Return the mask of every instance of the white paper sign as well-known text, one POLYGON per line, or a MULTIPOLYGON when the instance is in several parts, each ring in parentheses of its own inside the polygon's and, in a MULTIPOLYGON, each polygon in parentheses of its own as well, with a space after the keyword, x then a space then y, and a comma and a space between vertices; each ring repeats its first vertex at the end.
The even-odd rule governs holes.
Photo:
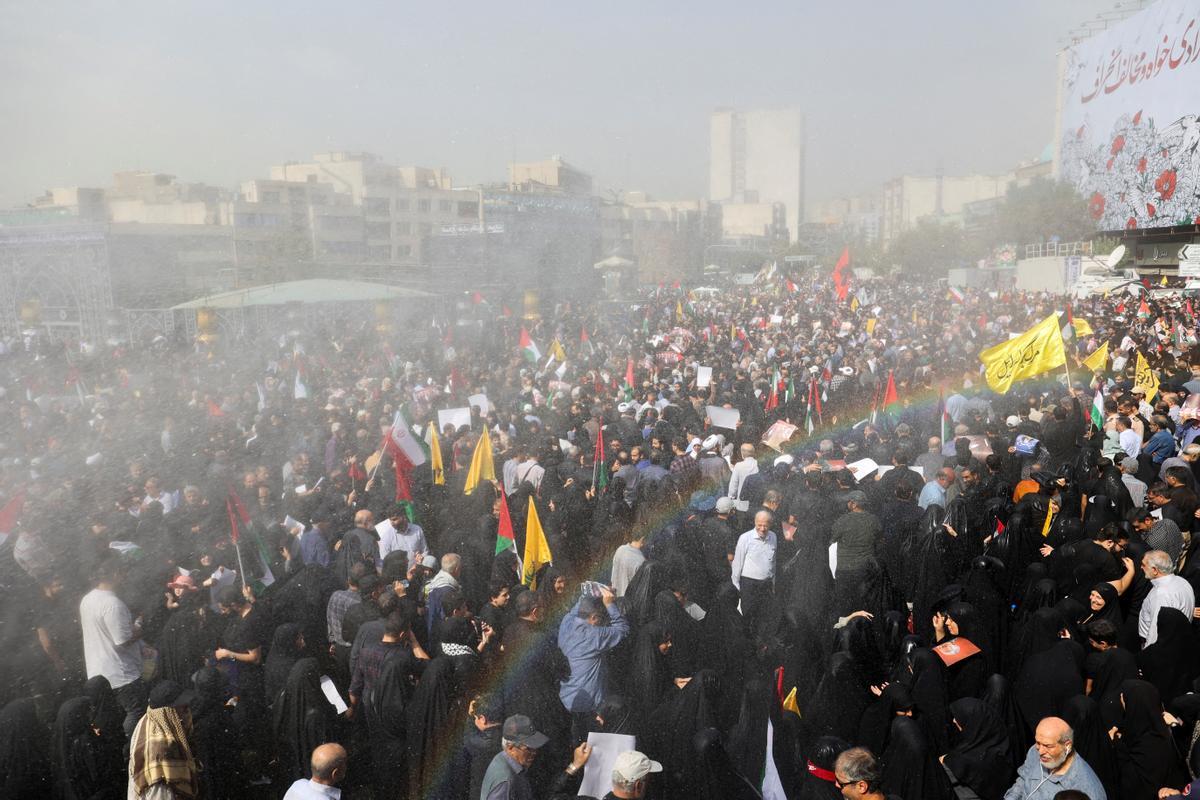
POLYGON ((584 774, 578 795, 600 798, 612 791, 612 770, 618 756, 623 752, 636 750, 636 737, 629 735, 625 735, 591 732, 588 736, 588 743, 592 746, 592 751, 584 770, 584 774))
POLYGON ((737 425, 740 420, 740 411, 736 409, 729 409, 719 406, 709 405, 707 408, 707 415, 714 427, 723 428, 730 430, 736 430, 737 425))
POLYGON ((320 678, 321 688, 327 700, 335 709, 337 714, 342 714, 348 710, 348 706, 342 698, 332 680, 329 676, 323 675, 320 678))
POLYGON ((710 386, 712 378, 712 368, 707 366, 697 366, 696 371, 696 384, 697 388, 705 388, 710 386))
POLYGON ((837 552, 838 546, 836 542, 829 546, 829 567, 832 575, 836 580, 837 564, 837 552))
POLYGON ((880 468, 877 462, 869 458, 865 458, 848 464, 847 468, 852 474, 856 481, 860 481, 880 468))
POLYGON ((468 396, 468 402, 469 406, 478 406, 480 409, 481 415, 485 417, 490 413, 490 402, 485 394, 477 394, 468 396))
POLYGON ((471 423, 470 407, 462 407, 464 408, 444 409, 438 411, 438 421, 439 431, 444 431, 447 424, 451 424, 456 432, 463 426, 470 427, 471 423))

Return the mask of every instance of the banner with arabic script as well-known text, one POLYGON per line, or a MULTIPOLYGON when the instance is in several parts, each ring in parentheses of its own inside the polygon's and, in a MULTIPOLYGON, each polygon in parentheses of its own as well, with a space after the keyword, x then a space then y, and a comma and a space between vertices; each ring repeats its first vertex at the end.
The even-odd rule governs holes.
POLYGON ((985 367, 985 375, 988 385, 997 393, 1006 393, 1014 382, 1043 373, 1065 364, 1065 352, 1057 313, 1053 313, 1041 322, 1011 340, 982 351, 979 356, 985 367))
POLYGON ((1193 223, 1200 214, 1200 3, 1195 0, 1163 0, 1063 52, 1058 164, 1059 175, 1088 199, 1090 214, 1100 229, 1159 227, 1193 223))

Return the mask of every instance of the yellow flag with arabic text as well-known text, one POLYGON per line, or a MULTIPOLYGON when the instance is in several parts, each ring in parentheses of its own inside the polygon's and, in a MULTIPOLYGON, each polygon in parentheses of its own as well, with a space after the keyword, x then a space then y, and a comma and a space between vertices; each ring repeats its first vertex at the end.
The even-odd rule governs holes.
POLYGON ((1144 388, 1146 392, 1145 398, 1147 403, 1152 403, 1159 390, 1159 379, 1156 373, 1150 366, 1148 362, 1139 350, 1137 355, 1136 368, 1135 386, 1144 388))
POLYGON ((495 481, 494 461, 488 429, 485 426, 473 454, 472 459, 464 487, 464 494, 470 495, 482 480, 495 481))
POLYGON ((433 480, 434 485, 444 485, 445 481, 442 454, 437 429, 436 422, 432 421, 429 424, 429 432, 428 443, 430 450, 430 463, 433 480))
POLYGON ((537 512, 535 499, 530 497, 528 503, 525 543, 523 561, 524 570, 522 584, 531 585, 535 575, 542 565, 552 562, 552 555, 537 512))
POLYGON ((1014 382, 1038 375, 1065 364, 1065 353, 1058 317, 1056 312, 1015 338, 982 351, 979 356, 986 368, 985 375, 988 385, 995 391, 1002 394, 1007 392, 1014 382))
POLYGON ((1082 361, 1082 365, 1094 373, 1103 372, 1107 364, 1108 350, 1108 342, 1106 341, 1090 355, 1082 361))

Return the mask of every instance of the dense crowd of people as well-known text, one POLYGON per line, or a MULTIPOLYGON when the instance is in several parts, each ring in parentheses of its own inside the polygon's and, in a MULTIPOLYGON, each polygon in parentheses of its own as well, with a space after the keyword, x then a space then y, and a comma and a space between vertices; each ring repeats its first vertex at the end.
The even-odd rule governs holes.
POLYGON ((0 355, 0 798, 434 798, 448 800, 567 797, 579 793, 598 732, 637 737, 605 776, 611 798, 1149 799, 1184 794, 1200 772, 1199 549, 1200 357, 1191 302, 1181 297, 1069 299, 1042 294, 948 290, 936 284, 773 277, 707 292, 660 286, 631 303, 567 299, 523 320, 480 301, 462 321, 387 330, 314 307, 297 330, 195 342, 169 339, 86 347, 29 336, 0 355), (978 353, 1061 311, 1068 367, 991 392, 978 353), (439 429, 438 411, 466 407, 471 418, 439 429), (407 436, 425 451, 412 465, 392 442, 407 436), (525 558, 540 530, 552 557, 525 558))

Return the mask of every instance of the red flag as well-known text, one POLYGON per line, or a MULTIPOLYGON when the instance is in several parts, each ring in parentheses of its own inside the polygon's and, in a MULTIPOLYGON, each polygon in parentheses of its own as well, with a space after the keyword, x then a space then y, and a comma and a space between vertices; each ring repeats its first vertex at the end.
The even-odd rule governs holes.
POLYGON ((20 520, 25 500, 25 491, 21 488, 0 510, 0 534, 10 534, 14 532, 20 520))
POLYGON ((626 385, 632 388, 634 385, 634 371, 632 358, 627 358, 627 368, 625 377, 626 385))
POLYGON ((1071 304, 1068 302, 1066 306, 1066 314, 1068 323, 1073 325, 1073 317, 1071 304))
POLYGON ((513 314, 511 310, 506 305, 502 305, 502 311, 501 315, 506 318, 511 317, 513 314))
POLYGON ((215 401, 210 398, 206 400, 208 417, 223 417, 224 413, 220 406, 215 401))
POLYGON ((797 285, 790 279, 786 279, 786 288, 789 293, 794 293, 798 291, 797 285))
POLYGON ((580 343, 586 343, 590 341, 588 333, 586 327, 582 327, 580 337, 580 343))
POLYGON ((472 302, 474 305, 478 305, 484 302, 484 299, 481 293, 475 290, 472 295, 472 302))
POLYGON ((892 370, 889 370, 886 388, 883 398, 882 406, 885 411, 891 406, 898 402, 898 397, 892 370))
POLYGON ((677 278, 672 285, 672 288, 677 290, 681 288, 681 281, 677 278))

